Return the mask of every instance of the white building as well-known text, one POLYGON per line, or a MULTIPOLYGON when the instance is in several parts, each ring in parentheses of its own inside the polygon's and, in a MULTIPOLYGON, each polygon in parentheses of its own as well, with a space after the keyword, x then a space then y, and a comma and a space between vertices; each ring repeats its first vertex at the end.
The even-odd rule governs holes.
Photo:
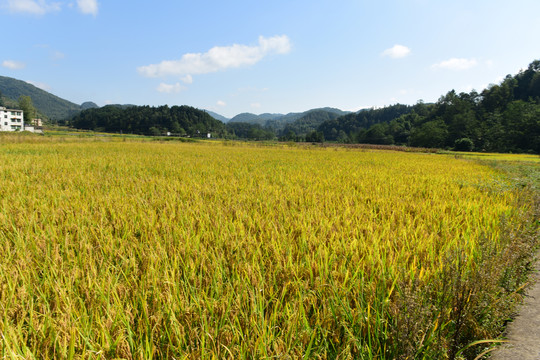
POLYGON ((6 109, 5 107, 0 107, 0 131, 25 131, 24 124, 23 111, 21 110, 6 109))

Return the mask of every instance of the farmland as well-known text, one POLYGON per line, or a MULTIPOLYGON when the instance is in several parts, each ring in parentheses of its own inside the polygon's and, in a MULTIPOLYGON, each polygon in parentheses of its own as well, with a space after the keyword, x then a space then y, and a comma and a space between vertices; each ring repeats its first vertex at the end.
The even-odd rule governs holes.
POLYGON ((341 359, 450 358, 479 353, 478 345, 460 351, 475 340, 495 338, 520 295, 536 238, 528 236, 530 203, 500 171, 459 156, 373 150, 284 145, 262 146, 232 142, 147 142, 127 139, 3 137, 0 149, 0 353, 3 358, 177 358, 337 358, 341 359))

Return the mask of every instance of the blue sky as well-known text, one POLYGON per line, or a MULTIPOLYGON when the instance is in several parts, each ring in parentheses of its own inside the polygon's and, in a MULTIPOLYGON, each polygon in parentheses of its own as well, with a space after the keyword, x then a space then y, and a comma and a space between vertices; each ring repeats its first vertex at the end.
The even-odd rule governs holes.
POLYGON ((0 75, 22 79, 75 103, 93 101, 101 106, 111 103, 146 105, 189 105, 214 111, 229 117, 242 112, 265 113, 288 113, 328 106, 353 111, 367 107, 378 107, 397 103, 414 104, 420 99, 431 103, 451 89, 458 91, 480 90, 492 83, 499 83, 506 74, 514 74, 540 56, 540 0, 465 0, 444 1, 438 0, 293 0, 225 1, 203 0, 194 1, 166 0, 149 1, 61 0, 0 0, 0 22, 3 34, 0 55, 0 75))

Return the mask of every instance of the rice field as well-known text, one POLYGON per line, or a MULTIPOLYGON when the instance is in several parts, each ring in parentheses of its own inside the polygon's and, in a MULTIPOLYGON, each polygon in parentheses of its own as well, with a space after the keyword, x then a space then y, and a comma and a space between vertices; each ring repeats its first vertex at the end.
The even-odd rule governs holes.
POLYGON ((464 348, 475 341, 496 338, 513 305, 519 300, 533 243, 518 236, 526 227, 527 205, 499 172, 475 162, 444 155, 289 146, 258 146, 250 144, 210 142, 190 143, 126 141, 115 139, 71 139, 49 138, 12 141, 5 137, 0 145, 0 356, 4 359, 271 359, 446 359, 463 358, 479 353, 487 343, 464 348))
POLYGON ((491 153, 486 153, 464 152, 453 152, 452 154, 463 157, 467 159, 481 160, 486 161, 490 161, 519 162, 523 162, 540 163, 540 155, 536 154, 513 154, 491 153))

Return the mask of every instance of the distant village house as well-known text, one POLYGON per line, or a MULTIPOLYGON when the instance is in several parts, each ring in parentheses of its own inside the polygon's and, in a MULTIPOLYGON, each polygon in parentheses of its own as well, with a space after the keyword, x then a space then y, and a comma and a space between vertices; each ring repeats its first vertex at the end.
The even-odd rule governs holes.
POLYGON ((24 124, 23 111, 14 109, 8 109, 4 107, 0 107, 0 131, 24 131, 25 129, 24 124))
POLYGON ((43 124, 41 119, 33 119, 31 124, 26 125, 25 127, 24 120, 23 110, 13 109, 8 109, 4 107, 0 107, 0 131, 11 131, 9 132, 18 131, 26 131, 38 133, 43 133, 42 128, 43 124))

